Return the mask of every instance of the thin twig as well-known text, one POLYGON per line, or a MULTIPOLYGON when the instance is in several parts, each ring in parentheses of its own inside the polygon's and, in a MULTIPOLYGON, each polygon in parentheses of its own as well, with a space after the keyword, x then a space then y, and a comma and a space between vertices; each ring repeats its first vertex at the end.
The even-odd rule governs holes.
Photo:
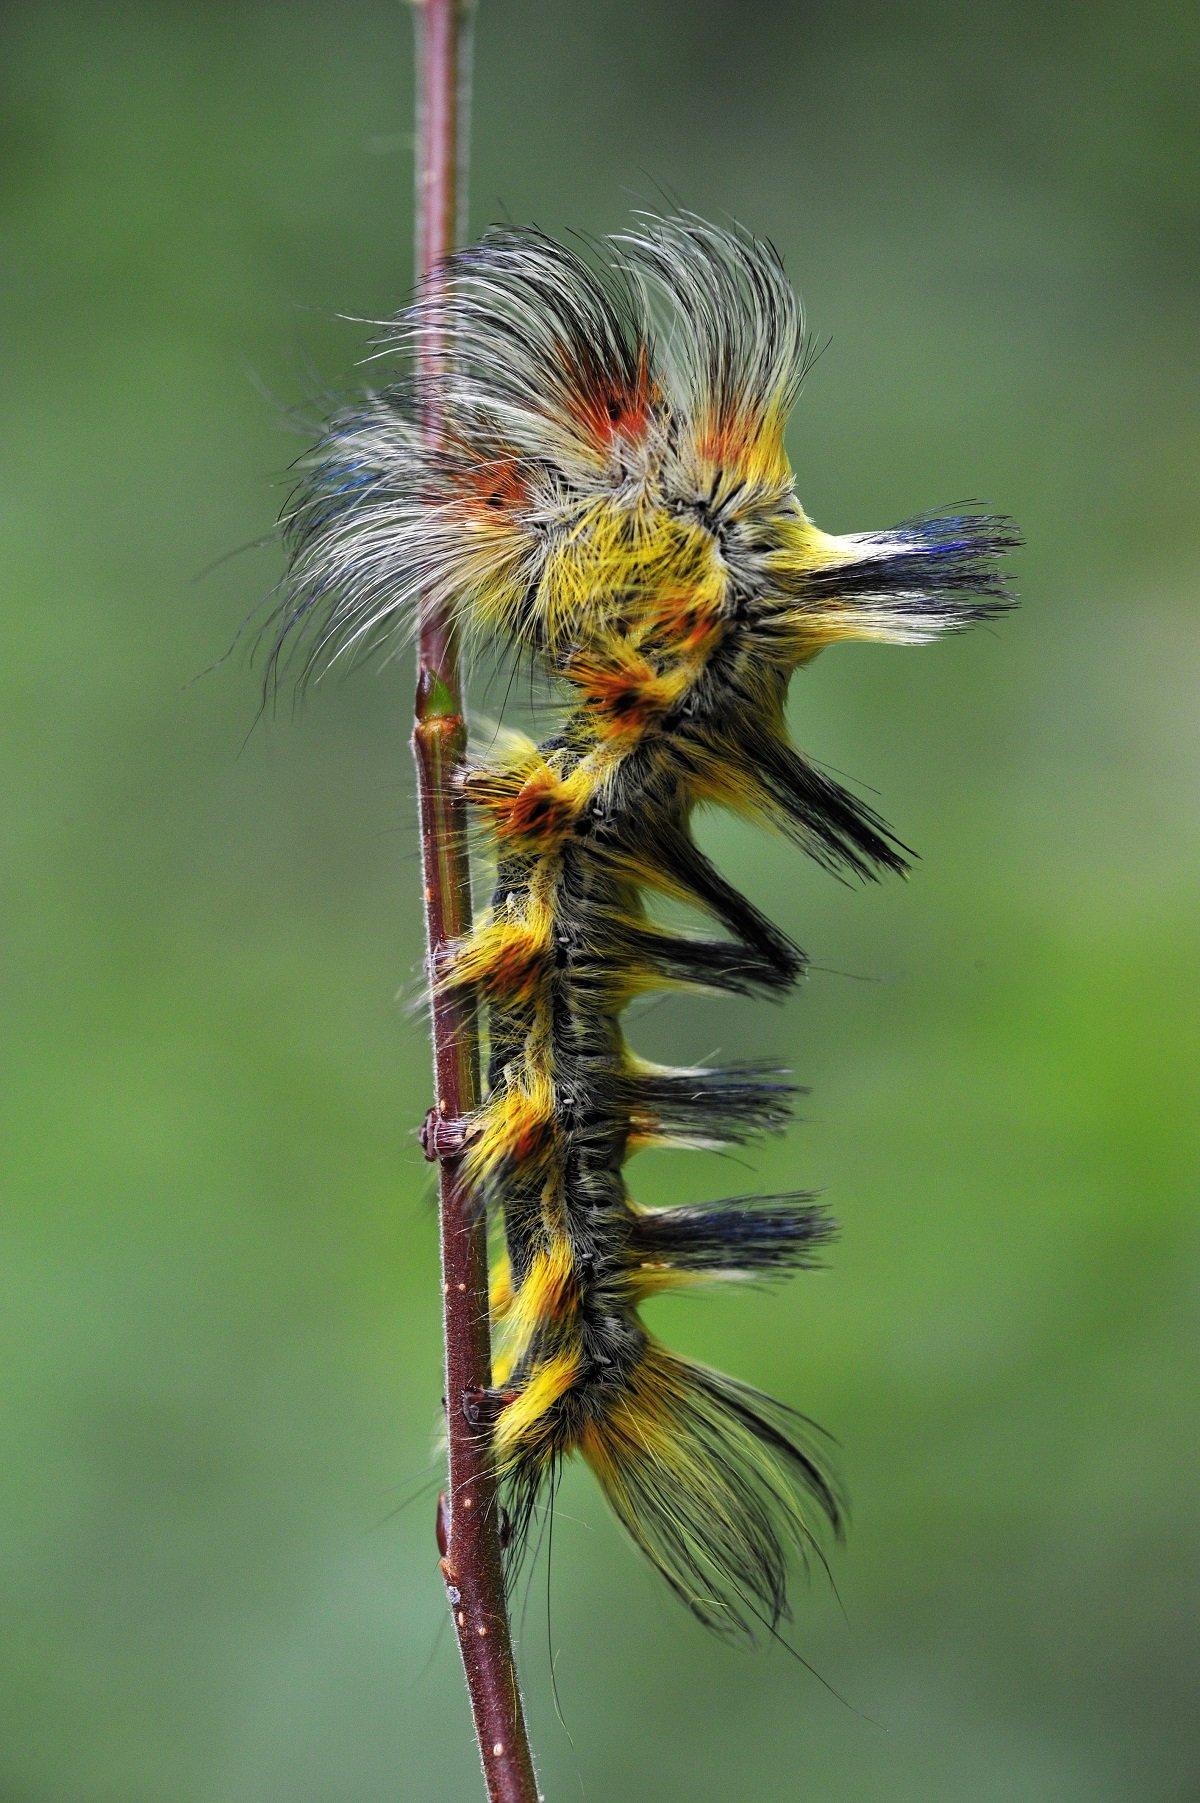
MULTIPOLYGON (((440 1221, 445 1343, 445 1398, 449 1454, 449 1487, 439 1504, 438 1535, 442 1573, 459 1645, 489 1797, 493 1803, 536 1803, 537 1789, 513 1655, 505 1594, 497 1493, 488 1430, 471 1425, 465 1404, 491 1383, 486 1226, 482 1209, 462 1178, 461 1137, 453 1129, 479 1104, 480 1076, 477 1022, 471 1000, 430 986, 436 1104, 425 1135, 426 1149, 440 1165, 440 1221)), ((431 605, 421 613, 413 745, 417 769, 429 973, 433 973, 443 946, 470 930, 472 914, 465 808, 453 782, 467 742, 453 618, 431 605)), ((417 0, 417 274, 426 278, 455 245, 463 196, 469 63, 469 21, 464 0, 417 0)), ((432 332, 421 339, 419 374, 424 394, 434 397, 447 346, 432 332)), ((428 402, 423 427, 434 438, 439 430, 436 402, 428 402)))

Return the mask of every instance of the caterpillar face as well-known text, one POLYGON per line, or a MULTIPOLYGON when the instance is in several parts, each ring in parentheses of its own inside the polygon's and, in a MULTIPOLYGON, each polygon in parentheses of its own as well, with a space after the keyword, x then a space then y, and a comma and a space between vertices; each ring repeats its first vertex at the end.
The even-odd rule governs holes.
POLYGON ((527 656, 563 698, 562 718, 541 746, 509 733, 460 772, 461 791, 494 848, 499 876, 491 908, 437 968, 439 984, 474 990, 488 1006, 489 1092, 467 1131, 466 1173, 502 1223, 505 1247, 491 1290, 497 1348, 487 1416, 511 1522, 514 1561, 563 1458, 581 1453, 638 1546, 704 1623, 724 1633, 776 1627, 787 1614, 786 1551, 812 1552, 821 1520, 838 1530, 841 1502, 805 1421, 743 1385, 668 1354, 640 1322, 645 1298, 705 1282, 769 1276, 813 1262, 830 1228, 806 1193, 641 1209, 626 1192, 623 1167, 635 1151, 670 1145, 728 1146, 784 1125, 791 1089, 770 1067, 651 1066, 626 1046, 620 1016, 632 998, 660 988, 778 994, 801 974, 804 956, 697 848, 690 824, 697 805, 721 805, 773 827, 833 871, 865 878, 906 868, 904 849, 873 811, 790 744, 784 714, 790 673, 838 638, 914 643, 991 616, 1007 605, 997 558, 1017 540, 1007 522, 976 512, 920 518, 886 531, 830 536, 807 519, 784 448, 784 429, 810 358, 799 305, 771 246, 688 217, 645 220, 590 261, 535 232, 495 231, 440 269, 391 334, 401 356, 432 330, 448 334, 454 358, 432 393, 401 383, 336 419, 312 457, 285 525, 292 561, 276 654, 295 636, 307 644, 307 668, 387 646, 409 627, 417 600, 451 610, 465 633, 527 656), (665 894, 709 916, 713 934, 670 931, 653 919, 645 897, 665 894), (433 443, 419 425, 431 411, 441 424, 433 443))
MULTIPOLYGON (((778 627, 794 610, 788 599, 807 574, 845 559, 842 544, 812 525, 797 499, 781 444, 765 453, 748 420, 738 420, 720 434, 682 440, 666 401, 636 444, 622 439, 610 486, 598 492, 558 482, 552 491, 535 471, 526 487, 517 482, 494 492, 474 527, 474 552, 498 564, 517 561, 528 586, 519 604, 502 582, 471 619, 476 627, 522 638, 532 650, 554 662, 567 650, 608 650, 614 641, 640 643, 652 635, 659 654, 686 650, 694 632, 714 623, 718 610, 752 602, 778 627)), ((776 638, 782 663, 801 661, 791 650, 793 639, 779 631, 776 638)), ((465 492, 472 493, 480 474, 471 471, 465 492)))

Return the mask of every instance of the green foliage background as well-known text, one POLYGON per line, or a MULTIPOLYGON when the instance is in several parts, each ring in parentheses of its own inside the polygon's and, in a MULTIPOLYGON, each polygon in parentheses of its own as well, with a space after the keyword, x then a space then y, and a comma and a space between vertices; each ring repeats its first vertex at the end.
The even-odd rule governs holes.
MULTIPOLYGON (((471 214, 603 232, 660 191, 773 235, 832 346, 811 377, 791 438, 803 500, 834 531, 891 523, 922 507, 978 495, 1020 519, 1023 612, 998 628, 930 651, 837 650, 795 685, 800 742, 867 783, 922 860, 910 884, 844 890, 779 846, 714 818, 708 842, 822 967, 787 1006, 667 1005, 635 1027, 652 1051, 779 1053, 814 1090, 801 1125, 733 1171, 689 1155, 648 1160, 637 1176, 645 1200, 799 1183, 823 1186, 844 1227, 829 1270, 768 1294, 664 1305, 659 1323, 681 1346, 762 1382, 835 1428, 856 1507, 851 1546, 836 1564, 847 1620, 821 1582, 800 1595, 799 1645, 854 1707, 842 1707, 784 1655, 711 1645, 643 1571, 580 1476, 565 1485, 556 1528, 550 1630, 566 1727, 551 1708, 544 1572, 521 1613, 524 1673, 550 1799, 1162 1799, 1196 1794, 1196 742, 1195 19, 1162 2, 1088 6, 483 0, 471 214)), ((279 573, 270 545, 197 573, 270 526, 299 446, 284 410, 354 384, 365 327, 401 302, 410 274, 410 25, 400 5, 142 4, 9 8, 3 62, 5 749, 8 1046, 0 1545, 5 1587, 0 1795, 24 1803, 443 1803, 476 1795, 475 1759, 432 1554, 432 1484, 439 1387, 434 1215, 413 1132, 428 1095, 423 1022, 400 1004, 414 994, 419 942, 404 666, 325 685, 302 712, 261 722, 244 649, 196 683, 279 573)))

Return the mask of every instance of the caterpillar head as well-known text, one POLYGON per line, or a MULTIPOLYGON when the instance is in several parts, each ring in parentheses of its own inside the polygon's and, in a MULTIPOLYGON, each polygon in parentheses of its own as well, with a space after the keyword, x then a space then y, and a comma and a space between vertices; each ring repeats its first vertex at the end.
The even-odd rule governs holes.
POLYGON ((918 641, 1006 606, 995 559, 1017 540, 1007 522, 973 511, 916 520, 888 532, 832 537, 812 524, 797 498, 783 432, 812 356, 799 302, 771 244, 685 216, 645 219, 589 257, 532 230, 494 230, 441 267, 386 335, 386 350, 411 357, 433 333, 454 347, 437 383, 400 382, 335 420, 310 459, 284 524, 291 564, 274 657, 297 627, 307 636, 307 669, 393 643, 410 629, 418 603, 451 610, 465 632, 522 646, 554 671, 615 636, 636 638, 689 592, 707 607, 719 589, 725 611, 750 620, 762 656, 786 671, 838 637, 918 641), (436 438, 419 426, 428 417, 438 421, 436 438))

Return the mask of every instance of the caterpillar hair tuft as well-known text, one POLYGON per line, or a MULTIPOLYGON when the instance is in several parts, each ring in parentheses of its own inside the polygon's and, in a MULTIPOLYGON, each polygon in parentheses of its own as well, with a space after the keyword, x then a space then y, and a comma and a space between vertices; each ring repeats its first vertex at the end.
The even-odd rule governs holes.
POLYGON ((797 498, 783 434, 812 352, 797 298, 771 245, 685 216, 645 217, 590 258, 533 230, 495 230, 444 264, 387 334, 384 348, 408 359, 432 331, 454 347, 434 388, 409 377, 337 417, 307 462, 284 522, 291 569, 271 664, 298 649, 301 676, 404 643, 420 597, 450 609, 465 634, 526 656, 566 697, 555 731, 541 745, 508 733, 461 772, 462 791, 494 847, 498 872, 490 908, 434 973, 439 984, 472 988, 488 1007, 488 1095, 466 1130, 466 1169, 502 1222, 505 1249, 493 1277, 494 1385, 482 1403, 505 1496, 514 1566, 564 1459, 580 1453, 635 1543, 702 1623, 726 1634, 775 1631, 788 1614, 788 1555, 817 1556, 844 1514, 818 1429, 740 1382, 668 1353, 640 1321, 645 1298, 723 1280, 763 1279, 816 1262, 832 1228, 810 1195, 802 1193, 645 1209, 630 1196, 623 1171, 635 1150, 662 1144, 723 1146, 784 1125, 791 1089, 770 1067, 670 1068, 648 1064, 626 1045, 619 1018, 633 998, 663 987, 765 995, 788 989, 805 967, 801 950, 721 875, 692 838, 694 810, 716 804, 773 827, 835 874, 863 879, 906 870, 908 851, 872 810, 789 743, 784 711, 790 675, 836 640, 921 643, 997 615, 1010 605, 999 561, 1019 541, 1010 521, 973 508, 912 519, 888 530, 833 536, 813 525, 797 498), (684 901, 710 921, 706 932, 667 930, 647 908, 651 895, 684 901))

